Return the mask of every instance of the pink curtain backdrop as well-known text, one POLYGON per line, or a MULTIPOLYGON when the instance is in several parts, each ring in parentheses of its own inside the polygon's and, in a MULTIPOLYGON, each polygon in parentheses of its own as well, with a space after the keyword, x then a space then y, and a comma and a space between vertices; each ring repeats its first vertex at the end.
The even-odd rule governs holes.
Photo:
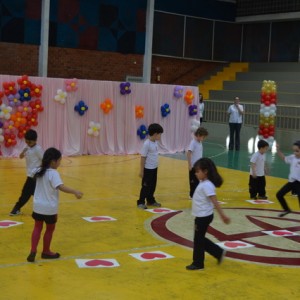
MULTIPOLYGON (((135 154, 140 152, 143 142, 137 134, 138 127, 143 124, 147 126, 154 122, 162 125, 164 129, 161 140, 160 147, 161 153, 173 153, 182 151, 186 149, 192 136, 190 127, 192 119, 198 118, 198 116, 189 117, 188 106, 184 100, 184 96, 187 90, 191 90, 195 97, 192 104, 199 105, 198 86, 183 86, 183 97, 178 99, 173 96, 175 85, 131 83, 131 93, 127 95, 120 95, 120 82, 88 80, 78 80, 78 90, 74 92, 69 92, 65 104, 54 101, 58 89, 66 90, 65 79, 57 78, 29 77, 30 82, 43 87, 41 99, 45 110, 38 114, 38 126, 31 128, 36 130, 38 134, 38 142, 45 150, 49 147, 56 147, 66 156, 84 155, 91 154, 95 155, 105 154, 114 155, 135 154), (98 138, 87 134, 90 121, 99 122, 101 126, 98 138), (109 114, 104 114, 99 105, 107 98, 111 100, 114 106, 109 114), (88 111, 81 117, 73 108, 82 99, 88 107, 88 111), (167 117, 161 117, 161 105, 169 103, 171 112, 167 117), (138 105, 144 106, 144 116, 141 120, 135 117, 135 108, 138 105)), ((24 139, 17 139, 17 145, 7 148, 0 142, 1 152, 4 157, 17 157, 25 146, 24 139)), ((0 75, 1 89, 3 82, 17 81, 21 76, 0 75)), ((9 104, 5 95, 2 99, 3 103, 9 104)))

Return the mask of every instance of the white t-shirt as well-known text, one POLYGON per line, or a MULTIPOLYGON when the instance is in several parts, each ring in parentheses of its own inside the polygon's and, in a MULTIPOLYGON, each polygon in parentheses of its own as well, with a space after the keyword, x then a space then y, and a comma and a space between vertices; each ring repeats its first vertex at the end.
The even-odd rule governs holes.
POLYGON ((290 168, 289 179, 288 177, 289 182, 299 181, 300 183, 300 158, 298 158, 293 154, 285 157, 285 162, 288 164, 290 164, 290 168))
MULTIPOLYGON (((265 174, 265 154, 266 153, 262 154, 258 151, 252 155, 252 156, 250 160, 250 164, 251 163, 255 164, 256 170, 256 176, 264 176, 265 174)), ((253 175, 253 171, 251 167, 250 168, 250 174, 253 175)))
POLYGON ((209 180, 203 180, 205 181, 200 181, 193 195, 192 204, 192 215, 198 217, 203 217, 208 216, 213 214, 213 210, 214 206, 212 202, 209 198, 211 196, 216 195, 215 189, 215 185, 209 180))
POLYGON ((203 154, 203 147, 202 142, 199 142, 195 139, 193 139, 190 143, 188 148, 189 149, 187 150, 192 152, 191 158, 191 162, 192 166, 193 166, 195 162, 201 158, 202 158, 203 154))
POLYGON ((37 144, 36 145, 32 147, 28 147, 28 149, 25 153, 24 155, 25 155, 26 164, 27 174, 28 177, 33 177, 34 173, 34 169, 35 169, 41 166, 43 155, 43 150, 41 146, 37 144))
POLYGON ((146 157, 145 166, 146 169, 156 169, 158 166, 158 146, 156 141, 154 141, 154 142, 148 139, 144 142, 141 152, 141 156, 144 157, 146 157))
POLYGON ((63 184, 59 174, 56 169, 47 169, 45 173, 42 177, 37 177, 33 203, 33 211, 40 214, 47 215, 53 215, 57 214, 58 210, 58 206, 59 192, 58 187, 63 184))
MULTIPOLYGON (((234 104, 230 105, 227 112, 229 113, 229 123, 242 123, 242 114, 240 114, 238 110, 234 104)), ((240 104, 238 104, 241 111, 243 112, 243 106, 240 104)))

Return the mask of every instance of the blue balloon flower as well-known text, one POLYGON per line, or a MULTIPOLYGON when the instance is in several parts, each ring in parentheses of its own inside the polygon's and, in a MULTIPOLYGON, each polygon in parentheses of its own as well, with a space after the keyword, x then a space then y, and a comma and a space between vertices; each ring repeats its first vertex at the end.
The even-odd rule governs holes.
POLYGON ((88 107, 83 100, 80 100, 77 105, 74 106, 74 111, 79 112, 77 113, 81 116, 83 116, 88 109, 88 107))
POLYGON ((145 139, 148 134, 148 130, 146 126, 144 125, 142 125, 138 128, 137 133, 137 134, 142 140, 145 139))
POLYGON ((169 104, 165 103, 167 104, 162 105, 161 107, 161 111, 162 117, 166 117, 169 113, 170 115, 171 110, 170 109, 169 104))
POLYGON ((20 96, 19 100, 22 102, 25 101, 30 101, 31 99, 30 89, 28 88, 24 88, 26 89, 20 89, 18 92, 20 96))

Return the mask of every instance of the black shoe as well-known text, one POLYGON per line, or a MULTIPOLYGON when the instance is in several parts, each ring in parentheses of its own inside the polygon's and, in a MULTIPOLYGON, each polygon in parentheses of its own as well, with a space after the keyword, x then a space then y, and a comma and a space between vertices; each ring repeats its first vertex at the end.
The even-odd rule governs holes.
POLYGON ((219 259, 218 257, 218 265, 222 264, 223 261, 225 256, 226 256, 226 250, 223 250, 222 254, 221 255, 219 259))
POLYGON ((255 200, 257 200, 257 197, 250 197, 250 199, 255 200))
POLYGON ((27 261, 30 262, 34 262, 35 260, 36 252, 31 252, 27 258, 27 261))
POLYGON ((292 212, 293 211, 287 210, 289 211, 285 211, 281 213, 277 216, 282 217, 283 217, 288 214, 292 212))
POLYGON ((258 196, 258 199, 267 200, 269 198, 266 196, 258 196))
POLYGON ((12 216, 16 216, 21 214, 21 211, 19 210, 12 210, 9 215, 12 216))
POLYGON ((186 265, 186 270, 204 270, 204 267, 199 267, 192 264, 187 266, 186 265))
POLYGON ((52 255, 44 253, 42 253, 41 257, 44 259, 56 259, 60 257, 60 254, 58 253, 56 253, 52 255))

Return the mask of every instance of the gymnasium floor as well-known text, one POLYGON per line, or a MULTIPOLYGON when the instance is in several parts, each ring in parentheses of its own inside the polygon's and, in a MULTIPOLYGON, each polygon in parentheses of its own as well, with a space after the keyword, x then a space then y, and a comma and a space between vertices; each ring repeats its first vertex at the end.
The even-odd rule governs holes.
POLYGON ((208 140, 204 145, 205 155, 214 158, 225 181, 221 188, 217 190, 219 201, 233 221, 230 225, 223 225, 216 214, 209 233, 210 238, 229 247, 226 258, 220 267, 212 257, 206 255, 205 271, 186 271, 185 266, 191 263, 192 251, 193 218, 190 213, 191 202, 188 198, 188 172, 184 154, 160 156, 156 197, 164 209, 156 211, 144 211, 136 209, 136 201, 140 190, 139 165, 139 155, 64 157, 59 171, 66 185, 76 187, 85 193, 81 201, 68 194, 60 193, 59 217, 52 244, 52 250, 62 253, 59 260, 42 260, 39 253, 35 263, 27 263, 26 258, 30 249, 30 237, 33 226, 31 215, 32 199, 22 210, 23 214, 15 217, 7 216, 17 199, 25 179, 25 160, 1 158, 0 163, 0 186, 1 190, 0 207, 0 273, 1 279, 0 300, 18 299, 65 299, 131 299, 273 299, 300 299, 299 277, 300 273, 300 217, 298 199, 288 195, 287 200, 295 212, 281 219, 277 217, 280 207, 275 198, 275 193, 287 180, 288 168, 272 154, 268 153, 271 176, 267 176, 267 192, 271 203, 248 203, 249 150, 245 148, 238 152, 229 152, 221 145, 208 140))

